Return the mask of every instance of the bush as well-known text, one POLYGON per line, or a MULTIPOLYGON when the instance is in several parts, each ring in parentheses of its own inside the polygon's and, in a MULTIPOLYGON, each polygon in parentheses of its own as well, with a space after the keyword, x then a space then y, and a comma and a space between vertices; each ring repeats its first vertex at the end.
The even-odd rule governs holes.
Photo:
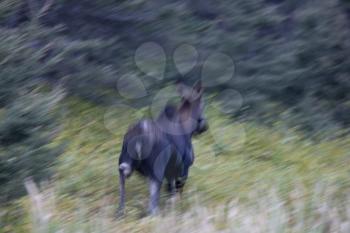
POLYGON ((1 188, 0 195, 1 197, 0 202, 23 195, 24 188, 23 183, 26 177, 32 176, 37 180, 47 177, 48 171, 58 154, 58 148, 49 145, 57 132, 58 123, 56 118, 57 112, 57 103, 62 99, 63 95, 62 91, 57 88, 50 91, 51 87, 45 87, 44 83, 40 82, 40 78, 43 70, 39 68, 45 65, 39 60, 43 52, 37 51, 30 46, 31 37, 29 33, 22 34, 15 30, 6 30, 0 37, 0 58, 1 62, 0 77, 0 169, 0 182, 1 188))

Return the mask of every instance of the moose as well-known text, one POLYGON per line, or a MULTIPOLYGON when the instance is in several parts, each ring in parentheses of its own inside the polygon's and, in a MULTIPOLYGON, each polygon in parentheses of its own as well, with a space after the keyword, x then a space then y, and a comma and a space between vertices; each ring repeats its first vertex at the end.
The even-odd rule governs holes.
POLYGON ((119 216, 124 214, 125 202, 125 181, 135 170, 149 179, 149 203, 148 210, 149 214, 153 215, 157 214, 159 210, 158 205, 161 187, 164 180, 168 181, 168 189, 172 196, 182 191, 188 176, 190 167, 194 161, 194 155, 192 143, 192 136, 200 134, 204 132, 209 128, 204 113, 204 107, 202 95, 203 91, 201 82, 197 81, 192 88, 180 82, 177 83, 177 90, 181 98, 179 106, 167 103, 156 119, 142 119, 128 129, 127 133, 125 134, 119 159, 119 176, 120 182, 119 187, 120 197, 118 210, 117 212, 119 216))

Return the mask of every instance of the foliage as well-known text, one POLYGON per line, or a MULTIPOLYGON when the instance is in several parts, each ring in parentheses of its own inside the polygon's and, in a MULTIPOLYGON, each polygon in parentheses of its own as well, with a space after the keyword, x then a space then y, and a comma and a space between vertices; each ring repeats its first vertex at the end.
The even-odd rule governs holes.
MULTIPOLYGON (((131 74, 148 81, 135 65, 133 58, 136 48, 144 42, 155 41, 165 48, 167 55, 171 55, 176 47, 184 43, 195 46, 199 50, 201 62, 210 55, 218 51, 226 53, 235 60, 236 72, 231 82, 206 90, 216 93, 225 88, 234 88, 244 96, 245 106, 236 114, 246 118, 267 123, 272 119, 283 119, 293 127, 299 125, 302 129, 313 133, 322 130, 334 130, 349 125, 349 83, 348 79, 350 63, 348 56, 350 48, 348 43, 349 29, 348 5, 346 1, 290 1, 270 0, 248 1, 244 0, 232 1, 221 1, 215 4, 208 0, 200 1, 166 1, 161 3, 157 1, 70 1, 62 0, 55 2, 39 20, 41 25, 40 32, 49 32, 50 36, 43 42, 35 43, 38 49, 46 48, 48 53, 45 59, 55 58, 59 60, 47 68, 43 77, 51 81, 62 81, 69 94, 82 97, 100 103, 116 103, 115 98, 119 97, 115 92, 116 81, 122 76, 131 74), (52 27, 61 27, 60 33, 52 33, 52 27), (276 102, 274 108, 269 102, 276 102), (286 110, 291 116, 285 117, 286 110)), ((31 18, 30 3, 16 4, 17 0, 5 0, 12 10, 10 15, 2 21, 7 25, 17 28, 26 27, 31 18), (14 23, 10 24, 8 19, 13 19, 14 23)), ((166 83, 180 76, 171 62, 167 67, 164 79, 158 83, 150 82, 147 86, 150 91, 156 91, 166 83)), ((198 78, 200 74, 200 65, 188 74, 188 78, 198 78)), ((46 1, 33 1, 28 1, 39 7, 46 1)))
POLYGON ((57 104, 63 97, 63 93, 57 88, 54 90, 44 89, 45 85, 39 81, 43 70, 38 68, 45 65, 40 61, 43 51, 36 51, 31 47, 32 35, 27 32, 21 33, 16 30, 8 30, 1 33, 0 54, 1 66, 0 73, 0 152, 0 166, 1 202, 20 196, 24 193, 23 179, 32 175, 35 179, 44 178, 58 153, 58 149, 49 145, 56 132, 57 124, 55 115, 57 104))
POLYGON ((149 229, 158 230, 158 221, 181 222, 177 230, 182 231, 186 226, 193 227, 185 218, 196 215, 199 209, 207 213, 194 219, 206 221, 205 225, 214 231, 233 227, 250 232, 255 229, 245 228, 247 223, 261 220, 277 232, 283 227, 291 232, 306 232, 347 231, 350 217, 344 214, 349 208, 349 201, 345 197, 350 187, 348 161, 349 141, 350 87, 349 0, 296 1, 292 0, 224 0, 214 2, 209 0, 169 1, 59 0, 55 1, 29 0, 1 0, 0 5, 0 201, 3 208, 0 212, 0 231, 10 232, 17 231, 28 232, 28 229, 48 225, 34 222, 37 214, 28 210, 30 196, 16 199, 24 194, 23 181, 31 175, 38 184, 52 174, 48 190, 54 189, 52 196, 58 201, 49 220, 50 231, 96 231, 93 219, 107 209, 107 215, 97 219, 108 222, 106 231, 120 229, 124 231, 149 229), (128 191, 128 217, 120 222, 111 218, 117 199, 117 158, 123 133, 132 120, 150 111, 145 107, 159 90, 180 77, 190 81, 201 78, 201 68, 206 58, 217 51, 231 56, 235 63, 235 74, 230 81, 205 90, 211 107, 208 111, 211 133, 195 140, 196 160, 182 201, 178 206, 179 216, 167 216, 157 219, 138 220, 139 215, 143 214, 146 190, 140 177, 132 177, 128 191), (154 41, 163 47, 169 59, 179 45, 188 43, 199 51, 199 64, 186 75, 179 74, 173 61, 167 62, 164 79, 152 79, 136 67, 134 57, 136 50, 143 42, 154 41), (115 90, 120 77, 136 77, 143 81, 149 95, 137 101, 128 100, 115 90), (235 89, 243 96, 243 107, 224 117, 218 113, 220 94, 224 89, 235 89), (225 215, 211 221, 211 216, 216 216, 215 207, 228 203, 236 203, 226 209, 225 215), (126 111, 116 103, 126 103, 138 108, 126 111), (319 184, 333 190, 329 193, 318 190, 319 184), (273 210, 263 211, 270 197, 273 210), (196 198, 201 201, 200 206, 191 204, 196 198), (330 210, 331 215, 325 214, 324 209, 330 210), (334 228, 338 222, 341 229, 334 228), (301 197, 295 198, 296 191, 301 197))
MULTIPOLYGON (((180 225, 172 226, 176 229, 192 223, 187 221, 188 216, 195 215, 198 221, 206 221, 213 228, 225 229, 247 227, 245 221, 263 221, 261 227, 282 227, 295 232, 310 232, 310 229, 322 229, 328 226, 340 233, 338 222, 345 224, 350 220, 342 214, 349 206, 347 194, 350 187, 348 162, 349 138, 338 139, 319 143, 315 143, 290 130, 284 130, 277 124, 271 129, 251 123, 240 124, 244 129, 244 136, 232 134, 231 120, 221 114, 214 108, 209 108, 207 114, 211 129, 209 133, 198 138, 194 141, 196 159, 181 200, 177 204, 175 215, 168 214, 158 219, 138 219, 144 213, 147 202, 147 187, 143 178, 133 175, 127 186, 127 217, 123 220, 115 220, 114 215, 118 201, 118 185, 117 156, 120 151, 122 137, 125 129, 142 110, 131 113, 121 111, 117 108, 108 109, 71 99, 65 106, 70 110, 63 130, 55 140, 59 144, 66 141, 71 142, 55 166, 56 176, 50 183, 41 185, 43 192, 44 211, 50 212, 49 225, 53 231, 63 229, 69 232, 106 230, 125 229, 125 231, 140 231, 144 228, 158 229, 157 221, 180 221, 180 225), (226 130, 218 142, 216 131, 226 130), (113 125, 113 129, 106 127, 106 121, 113 125), (210 216, 215 216, 212 223, 210 216), (280 214, 280 219, 275 216, 280 214)), ((28 210, 29 200, 25 198, 20 206, 26 217, 34 221, 11 226, 27 232, 30 227, 47 226, 35 218, 41 218, 34 209, 28 210)), ((166 191, 162 190, 162 209, 168 208, 166 191)))

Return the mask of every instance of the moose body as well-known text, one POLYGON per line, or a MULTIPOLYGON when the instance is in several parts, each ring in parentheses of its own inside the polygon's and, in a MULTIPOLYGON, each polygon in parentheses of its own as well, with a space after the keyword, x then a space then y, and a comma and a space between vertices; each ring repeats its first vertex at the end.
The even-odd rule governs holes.
POLYGON ((203 115, 202 90, 200 82, 193 88, 186 87, 181 84, 179 89, 182 99, 180 106, 166 105, 157 119, 144 119, 138 122, 130 128, 124 137, 123 145, 119 160, 120 194, 119 213, 123 212, 125 204, 125 179, 131 175, 134 170, 145 176, 149 179, 149 190, 150 194, 149 211, 152 215, 158 213, 158 201, 162 184, 165 179, 169 182, 169 189, 172 194, 175 194, 176 190, 182 189, 188 176, 190 166, 194 163, 194 157, 193 148, 191 139, 194 134, 199 134, 203 132, 207 129, 207 124, 203 115))

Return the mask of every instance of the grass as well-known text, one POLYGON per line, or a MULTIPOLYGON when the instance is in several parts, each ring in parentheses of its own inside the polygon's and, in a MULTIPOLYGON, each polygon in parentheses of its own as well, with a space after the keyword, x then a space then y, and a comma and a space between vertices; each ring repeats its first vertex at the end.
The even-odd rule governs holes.
POLYGON ((56 163, 54 179, 38 187, 34 184, 29 183, 29 196, 17 201, 15 205, 21 210, 21 221, 15 221, 2 232, 162 232, 173 232, 350 232, 350 200, 348 195, 350 188, 350 142, 350 138, 340 138, 335 140, 317 143, 304 138, 300 133, 289 130, 282 130, 278 123, 270 128, 246 122, 234 122, 221 114, 214 108, 208 108, 207 115, 211 131, 194 140, 196 159, 182 198, 177 204, 175 209, 169 208, 164 190, 161 202, 164 214, 155 218, 139 218, 144 214, 148 196, 145 180, 138 176, 132 176, 127 183, 127 216, 121 220, 114 219, 114 214, 118 200, 118 185, 117 160, 121 145, 122 136, 130 123, 146 113, 145 109, 139 110, 111 108, 107 109, 76 101, 70 101, 67 105, 63 131, 54 143, 67 143, 67 149, 56 163))
MULTIPOLYGON (((254 194, 250 196, 255 201, 249 204, 243 204, 236 199, 225 204, 227 205, 218 205, 214 208, 209 208, 199 203, 199 199, 194 198, 190 209, 186 211, 181 211, 172 209, 168 209, 166 214, 156 217, 147 217, 135 220, 128 219, 117 220, 112 217, 114 211, 113 206, 106 200, 102 203, 98 211, 94 214, 86 214, 90 211, 85 206, 81 206, 77 212, 64 222, 49 212, 41 211, 45 208, 38 208, 38 202, 33 202, 32 219, 34 232, 145 232, 248 232, 340 232, 345 233, 350 231, 350 211, 349 206, 344 206, 343 212, 332 200, 334 190, 328 186, 317 185, 313 190, 310 201, 306 201, 304 192, 299 187, 291 191, 288 201, 279 197, 275 189, 273 189, 263 195, 259 194, 254 194)), ((55 198, 54 193, 46 190, 46 193, 40 194, 46 198, 41 198, 42 202, 42 206, 52 206, 55 198)), ((31 196, 34 201, 39 193, 33 192, 31 196)))

